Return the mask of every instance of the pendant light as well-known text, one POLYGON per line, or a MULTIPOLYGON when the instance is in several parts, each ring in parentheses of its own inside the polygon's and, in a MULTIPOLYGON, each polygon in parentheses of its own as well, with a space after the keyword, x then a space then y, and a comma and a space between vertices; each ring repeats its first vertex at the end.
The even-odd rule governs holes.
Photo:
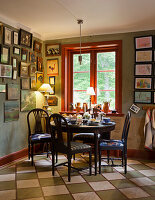
POLYGON ((77 22, 79 25, 80 23, 80 56, 78 57, 79 59, 80 66, 82 62, 81 49, 81 24, 83 24, 83 20, 82 19, 78 19, 77 22))

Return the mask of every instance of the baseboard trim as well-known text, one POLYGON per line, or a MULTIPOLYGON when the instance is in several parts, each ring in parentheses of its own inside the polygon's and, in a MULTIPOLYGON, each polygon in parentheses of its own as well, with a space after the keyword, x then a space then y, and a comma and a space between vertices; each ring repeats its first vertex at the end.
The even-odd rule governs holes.
POLYGON ((127 154, 128 154, 128 158, 132 157, 130 158, 135 158, 138 159, 136 158, 150 160, 155 160, 155 151, 151 151, 146 149, 147 150, 140 150, 132 149, 128 149, 127 154))

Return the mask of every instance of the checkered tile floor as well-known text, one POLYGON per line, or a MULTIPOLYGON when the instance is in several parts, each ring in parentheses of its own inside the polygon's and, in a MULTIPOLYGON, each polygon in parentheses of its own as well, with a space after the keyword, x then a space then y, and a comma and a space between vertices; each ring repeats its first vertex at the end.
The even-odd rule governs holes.
MULTIPOLYGON (((128 173, 125 175, 123 172, 123 168, 119 167, 112 168, 110 167, 106 167, 102 168, 102 174, 88 176, 88 170, 84 170, 79 172, 72 171, 71 182, 67 182, 67 167, 64 166, 58 167, 54 177, 52 176, 51 169, 51 161, 49 157, 48 159, 44 156, 35 156, 35 165, 31 167, 31 162, 28 160, 23 160, 6 167, 0 169, 0 200, 15 200, 13 199, 22 200, 90 200, 123 200, 127 199, 148 200, 155 200, 155 162, 149 161, 128 160, 128 173)), ((76 157, 76 161, 73 161, 73 165, 77 167, 82 166, 86 166, 88 159, 87 155, 79 155, 76 157)), ((66 159, 63 155, 59 155, 59 163, 66 159)), ((93 170, 94 173, 94 167, 93 170)))

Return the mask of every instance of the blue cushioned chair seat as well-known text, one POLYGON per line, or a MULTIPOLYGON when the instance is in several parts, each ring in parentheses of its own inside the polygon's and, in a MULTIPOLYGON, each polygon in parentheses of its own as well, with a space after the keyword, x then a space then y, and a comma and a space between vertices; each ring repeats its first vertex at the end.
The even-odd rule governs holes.
POLYGON ((44 140, 42 141, 47 140, 49 140, 51 138, 51 134, 45 133, 38 133, 40 134, 35 134, 31 135, 31 140, 32 142, 36 142, 39 141, 40 143, 40 140, 44 140))
POLYGON ((101 149, 103 146, 104 150, 122 150, 124 146, 124 142, 120 140, 116 141, 118 140, 112 140, 110 141, 109 139, 108 143, 106 140, 100 143, 100 145, 101 149))

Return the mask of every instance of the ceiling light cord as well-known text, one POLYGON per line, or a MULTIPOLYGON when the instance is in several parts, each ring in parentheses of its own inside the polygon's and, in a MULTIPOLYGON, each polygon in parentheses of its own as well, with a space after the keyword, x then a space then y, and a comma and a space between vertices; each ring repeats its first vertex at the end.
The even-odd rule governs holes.
POLYGON ((80 56, 78 57, 79 59, 80 66, 82 62, 81 49, 81 24, 83 24, 83 20, 82 19, 78 19, 77 22, 79 25, 80 23, 80 56))

